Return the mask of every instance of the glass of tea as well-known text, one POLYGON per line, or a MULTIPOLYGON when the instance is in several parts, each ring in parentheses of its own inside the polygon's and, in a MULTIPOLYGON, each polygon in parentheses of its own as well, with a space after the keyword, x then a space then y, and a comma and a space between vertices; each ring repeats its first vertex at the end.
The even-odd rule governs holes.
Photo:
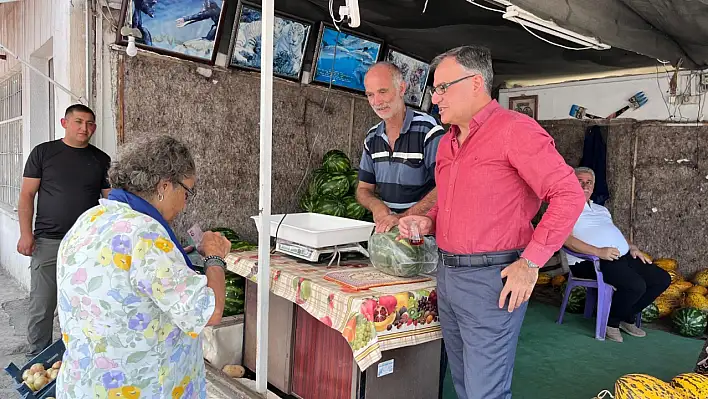
POLYGON ((416 221, 411 221, 409 225, 410 232, 410 236, 409 240, 410 244, 415 246, 422 245, 424 242, 423 237, 421 236, 418 224, 416 221))

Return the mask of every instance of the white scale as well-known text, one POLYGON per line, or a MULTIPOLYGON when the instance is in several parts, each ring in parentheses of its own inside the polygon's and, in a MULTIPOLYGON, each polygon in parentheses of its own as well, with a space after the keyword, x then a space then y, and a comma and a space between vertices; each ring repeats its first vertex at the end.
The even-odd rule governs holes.
MULTIPOLYGON (((357 252, 369 258, 369 253, 360 243, 368 240, 374 228, 374 223, 314 213, 294 213, 296 214, 271 215, 270 236, 276 238, 276 251, 312 262, 320 262, 329 258, 329 264, 333 263, 335 259, 341 259, 341 254, 357 252)), ((252 216, 259 229, 259 216, 252 216)))

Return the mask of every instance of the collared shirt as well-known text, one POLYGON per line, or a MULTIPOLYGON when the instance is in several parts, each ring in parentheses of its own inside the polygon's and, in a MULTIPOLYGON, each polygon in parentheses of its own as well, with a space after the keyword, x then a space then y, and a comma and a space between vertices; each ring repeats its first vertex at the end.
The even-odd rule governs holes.
MULTIPOLYGON (((613 247, 618 249, 621 257, 629 252, 629 244, 623 234, 614 224, 609 210, 603 206, 589 201, 585 206, 572 231, 572 235, 576 238, 586 243, 599 248, 608 247, 613 247)), ((583 260, 568 254, 568 264, 571 265, 581 262, 583 260)))
POLYGON ((566 240, 582 210, 585 198, 573 170, 556 151, 552 137, 534 120, 520 113, 504 109, 494 100, 473 117, 469 135, 461 147, 457 138, 459 129, 455 126, 441 139, 437 156, 436 177, 438 192, 437 202, 428 215, 434 220, 437 244, 443 250, 458 254, 471 254, 525 248, 522 256, 539 265, 544 265, 566 240), (541 204, 541 200, 550 203, 535 231, 531 223, 541 204))
POLYGON ((433 117, 424 113, 407 108, 401 132, 392 150, 386 132, 385 122, 381 122, 370 129, 364 141, 364 147, 359 170, 359 180, 371 184, 375 184, 383 202, 394 212, 402 212, 413 206, 432 190, 435 186, 435 173, 436 155, 439 142, 444 134, 444 130, 433 117))

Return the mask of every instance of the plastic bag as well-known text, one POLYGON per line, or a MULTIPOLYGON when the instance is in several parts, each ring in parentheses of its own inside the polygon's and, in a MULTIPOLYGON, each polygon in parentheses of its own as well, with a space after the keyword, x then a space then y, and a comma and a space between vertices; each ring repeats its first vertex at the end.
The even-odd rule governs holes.
POLYGON ((424 241, 422 245, 414 246, 405 238, 398 238, 399 234, 398 228, 394 227, 392 230, 386 233, 375 233, 369 239, 368 244, 368 248, 370 260, 375 269, 387 274, 400 277, 409 277, 424 273, 431 273, 436 269, 438 261, 438 249, 434 239, 429 237, 424 237, 424 241))

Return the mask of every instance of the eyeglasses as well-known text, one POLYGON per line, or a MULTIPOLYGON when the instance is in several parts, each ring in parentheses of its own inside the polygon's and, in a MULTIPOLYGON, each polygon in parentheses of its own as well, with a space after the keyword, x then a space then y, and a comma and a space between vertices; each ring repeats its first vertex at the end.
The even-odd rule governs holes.
POLYGON ((178 181, 177 183, 184 188, 186 192, 185 195, 186 199, 188 200, 191 198, 189 197, 194 197, 196 196, 196 192, 193 190, 189 188, 184 184, 183 183, 178 181))
POLYGON ((448 83, 443 83, 430 89, 429 90, 430 95, 436 94, 441 95, 445 94, 448 88, 453 85, 464 80, 478 75, 476 74, 472 74, 474 75, 469 75, 458 79, 448 83))

